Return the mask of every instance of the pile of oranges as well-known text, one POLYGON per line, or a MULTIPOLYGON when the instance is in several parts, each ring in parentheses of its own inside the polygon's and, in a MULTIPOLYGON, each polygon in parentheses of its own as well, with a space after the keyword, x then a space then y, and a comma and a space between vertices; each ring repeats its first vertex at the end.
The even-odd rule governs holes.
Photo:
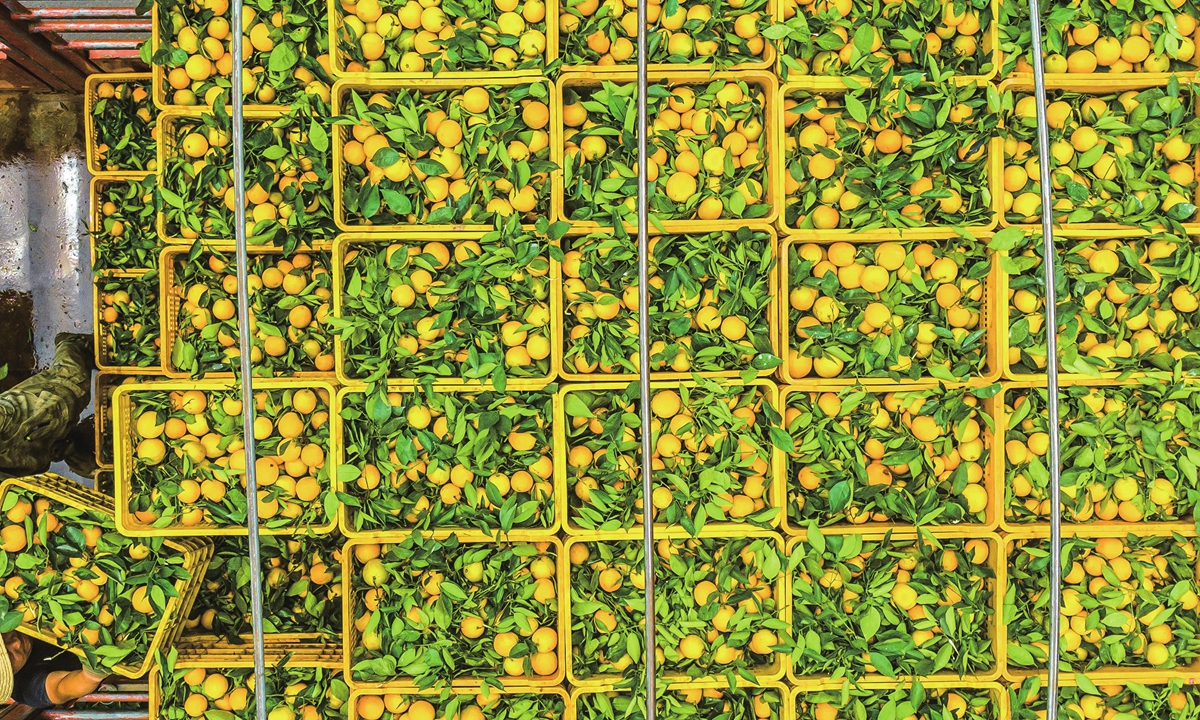
MULTIPOLYGON (((1190 522, 1195 510, 1195 480, 1185 472, 1165 472, 1154 467, 1165 457, 1179 457, 1186 468, 1195 413, 1200 409, 1200 396, 1194 386, 1163 381, 1132 387, 1108 386, 1072 386, 1059 397, 1063 427, 1070 431, 1063 438, 1062 454, 1064 466, 1072 469, 1062 476, 1063 517, 1072 522, 1190 522), (1153 441, 1146 445, 1142 440, 1144 431, 1152 433, 1153 441)), ((1006 519, 1013 525, 1047 520, 1051 509, 1047 466, 1049 441, 1045 390, 1013 390, 1005 395, 1006 429, 1006 519)))
POLYGON ((391 243, 368 241, 347 243, 342 259, 345 287, 339 288, 341 317, 337 322, 338 344, 347 377, 366 379, 382 371, 386 377, 410 381, 428 376, 448 380, 495 381, 510 378, 546 379, 552 375, 552 334, 550 261, 544 239, 521 229, 514 218, 500 229, 474 240, 391 243))
POLYGON ((865 231, 882 228, 974 226, 985 229, 992 221, 989 184, 989 146, 997 131, 997 108, 990 105, 985 88, 973 85, 920 86, 904 78, 874 88, 850 89, 841 94, 795 91, 784 94, 784 223, 788 229, 865 231))
POLYGON ((358 501, 347 507, 347 527, 354 531, 389 531, 419 529, 449 529, 502 531, 544 529, 557 526, 553 479, 553 392, 542 391, 430 392, 388 391, 384 402, 361 391, 345 394, 342 414, 345 455, 342 476, 346 492, 358 501))
MULTIPOLYGON (((251 297, 250 304, 252 340, 251 361, 257 375, 266 377, 290 375, 297 372, 334 372, 333 338, 331 334, 332 278, 329 272, 330 253, 318 251, 291 255, 254 253, 248 256, 247 281, 251 297)), ((213 250, 194 257, 190 254, 173 255, 171 298, 167 305, 174 343, 167 351, 170 367, 198 378, 210 373, 229 373, 238 368, 240 360, 237 309, 237 274, 232 252, 213 250)))
POLYGON ((992 262, 985 245, 965 239, 929 243, 886 243, 853 245, 842 241, 827 246, 810 243, 787 245, 788 311, 783 345, 785 377, 793 381, 812 376, 826 379, 883 377, 917 379, 925 376, 950 381, 985 375, 990 371, 987 349, 986 305, 984 296, 992 262))
MULTIPOLYGON (((1055 221, 1061 224, 1116 223, 1148 229, 1182 231, 1181 223, 1194 221, 1197 184, 1193 141, 1200 128, 1193 91, 1173 79, 1168 83, 1142 90, 1129 90, 1116 94, 1098 94, 1051 90, 1046 114, 1049 131, 1055 221)), ((1003 192, 1000 204, 1008 223, 1023 224, 1041 221, 1040 168, 1036 147, 1036 100, 1031 92, 1010 90, 1004 95, 1005 123, 1003 192)))
POLYGON ((340 188, 342 223, 350 227, 416 225, 494 225, 497 218, 517 217, 532 225, 534 219, 547 214, 550 196, 549 175, 556 167, 550 160, 551 101, 549 85, 543 80, 521 85, 480 85, 457 90, 423 91, 415 89, 370 93, 349 89, 338 99, 343 112, 356 122, 338 132, 338 144, 345 184, 340 188))
MULTIPOLYGON (((1200 639, 1193 633, 1200 616, 1196 576, 1197 539, 1178 536, 1141 537, 1129 536, 1072 537, 1063 541, 1063 583, 1061 613, 1061 662, 1081 672, 1117 666, 1168 669, 1191 666, 1200 651, 1200 639), (1090 618, 1100 615, 1102 623, 1090 618)), ((1010 594, 1017 601, 1008 613, 1008 666, 1032 670, 1045 667, 1047 656, 1048 609, 1049 601, 1046 540, 1011 540, 1008 559, 1010 594)))
POLYGON ((157 115, 149 90, 149 83, 145 81, 110 82, 104 81, 95 86, 95 97, 90 98, 91 116, 88 121, 93 130, 92 140, 95 145, 95 158, 89 158, 97 170, 105 172, 154 172, 157 167, 156 141, 157 137, 157 115))
MULTIPOLYGON (((777 602, 777 585, 780 580, 782 544, 777 535, 763 537, 659 539, 656 545, 657 666, 666 674, 694 679, 723 677, 727 673, 756 672, 770 674, 776 665, 783 608, 777 602)), ((570 547, 572 599, 571 607, 572 679, 611 679, 631 669, 634 675, 642 661, 629 653, 634 638, 641 638, 645 616, 643 542, 639 539, 573 543, 570 547)))
MULTIPOLYGON (((1166 370, 1180 362, 1188 372, 1200 365, 1200 345, 1195 341, 1193 330, 1200 315, 1200 281, 1190 271, 1200 257, 1195 241, 1168 235, 1135 239, 1083 240, 1067 244, 1058 253, 1063 288, 1057 293, 1059 332, 1060 366, 1067 371, 1084 374, 1132 370, 1166 370)), ((1046 362, 1045 324, 1041 234, 1020 235, 1008 253, 1014 268, 1008 279, 1008 368, 1014 376, 1044 373, 1046 362)))
MULTIPOLYGON (((331 240, 336 233, 332 213, 329 120, 315 107, 300 104, 286 114, 276 117, 251 116, 246 129, 246 232, 248 245, 278 245, 290 252, 299 245, 331 240)), ((236 197, 233 181, 233 160, 229 115, 220 107, 195 117, 180 115, 164 119, 165 166, 159 177, 162 199, 161 229, 168 241, 179 239, 188 242, 198 239, 231 241, 234 237, 236 197)))
MULTIPOLYGON (((652 468, 656 476, 651 502, 653 522, 695 534, 708 523, 767 526, 778 523, 780 502, 775 489, 777 466, 768 428, 779 423, 773 388, 766 385, 718 384, 702 380, 672 388, 654 388, 651 403, 652 468)), ((569 387, 565 394, 568 511, 565 521, 569 530, 602 531, 631 529, 643 523, 637 390, 635 383, 629 389, 577 390, 569 387)))
POLYGON ((798 81, 800 77, 865 76, 876 78, 883 73, 933 70, 969 76, 986 75, 995 68, 996 49, 992 34, 994 23, 990 2, 977 0, 965 3, 948 0, 923 4, 889 3, 877 4, 860 0, 782 0, 783 18, 778 71, 784 81, 798 81))
MULTIPOLYGON (((119 479, 127 488, 118 506, 118 518, 128 527, 182 530, 197 534, 210 530, 239 529, 245 533, 247 505, 244 473, 247 461, 241 435, 243 421, 239 390, 138 390, 129 392, 132 424, 128 437, 118 438, 118 443, 127 443, 133 457, 119 479)), ((258 391, 253 395, 256 409, 254 428, 259 517, 266 531, 295 532, 333 522, 326 510, 326 497, 332 493, 330 464, 326 462, 330 446, 330 399, 327 387, 258 391)))
MULTIPOLYGON (((681 67, 712 64, 721 69, 759 65, 765 62, 768 42, 761 33, 771 23, 771 13, 766 0, 741 0, 725 5, 715 5, 709 2, 665 3, 661 0, 653 0, 647 4, 648 36, 648 61, 653 64, 676 64, 681 67)), ((565 67, 582 66, 610 67, 636 64, 637 5, 626 0, 612 1, 586 0, 562 4, 559 20, 559 54, 565 67)))
POLYGON ((996 635, 1003 603, 993 568, 999 551, 994 540, 949 538, 914 541, 895 538, 874 539, 856 535, 827 535, 812 532, 806 540, 796 541, 792 553, 792 630, 795 638, 811 638, 796 645, 792 653, 793 677, 844 671, 851 679, 867 675, 931 675, 941 670, 961 675, 985 674, 997 666, 996 635))
POLYGON ((484 720, 488 717, 520 718, 524 720, 554 720, 567 716, 567 703, 564 695, 554 692, 539 692, 515 690, 501 691, 495 688, 488 688, 472 694, 462 690, 447 701, 440 693, 419 694, 411 692, 368 692, 357 696, 356 715, 363 720, 437 720, 441 718, 455 718, 459 720, 484 720))
MULTIPOLYGON (((242 14, 243 92, 247 104, 287 106, 309 95, 329 104, 331 80, 325 3, 318 0, 246 0, 242 14)), ((159 40, 154 60, 156 74, 160 79, 160 105, 188 106, 225 104, 232 89, 233 64, 229 0, 160 0, 156 4, 159 40)))
POLYGON ((336 39, 347 73, 430 73, 435 76, 443 72, 508 71, 542 70, 546 61, 547 38, 546 3, 542 0, 491 0, 466 7, 440 0, 340 0, 340 26, 336 39))
MULTIPOLYGON (((650 239, 650 361, 652 370, 667 372, 727 372, 747 369, 760 354, 774 358, 771 334, 771 314, 775 264, 775 238, 769 231, 746 228, 733 232, 656 236, 650 239)), ((638 301, 637 254, 635 239, 627 235, 602 232, 571 239, 562 261, 564 324, 564 373, 632 375, 638 371, 638 301)))
POLYGON ((92 235, 94 254, 93 271, 119 270, 125 272, 158 268, 159 252, 163 245, 156 228, 158 200, 155 190, 154 175, 139 180, 98 179, 94 186, 95 190, 92 199, 95 222, 92 235))
MULTIPOLYGON (((772 208, 769 197, 768 164, 769 139, 765 81, 715 79, 708 82, 679 83, 663 81, 653 83, 647 97, 648 149, 649 210, 659 221, 769 218, 772 208)), ((637 175, 635 127, 626 120, 634 112, 636 83, 624 82, 593 85, 564 84, 563 97, 564 150, 563 163, 565 219, 614 225, 635 220, 637 175)))
MULTIPOLYGON (((167 658, 154 679, 157 683, 150 691, 158 697, 161 716, 182 720, 207 718, 215 714, 237 720, 252 720, 255 716, 255 677, 253 667, 193 667, 197 659, 167 658)), ((266 707, 273 720, 338 720, 345 717, 345 706, 350 690, 341 677, 341 671, 313 666, 312 662, 297 658, 284 668, 268 663, 266 674, 268 689, 266 707)))
MULTIPOLYGON (((341 555, 343 539, 338 537, 295 539, 265 536, 260 541, 263 564, 263 620, 265 633, 321 633, 331 638, 342 633, 342 612, 341 555)), ((214 551, 197 598, 185 626, 184 641, 191 647, 203 646, 221 638, 234 642, 250 633, 251 609, 248 587, 251 567, 248 561, 248 541, 244 538, 216 538, 214 551)))
POLYGON ((95 280, 99 324, 96 330, 102 344, 99 357, 106 367, 128 367, 151 368, 161 367, 160 351, 161 343, 158 304, 159 280, 157 272, 151 271, 136 278, 110 274, 100 275, 95 280))
POLYGON ((875 392, 854 385, 839 391, 789 393, 786 397, 785 424, 795 447, 789 454, 787 495, 788 519, 794 528, 808 523, 865 525, 869 523, 946 524, 991 522, 986 509, 992 504, 990 459, 994 422, 972 390, 905 390, 894 392, 875 392))
POLYGON ((505 683, 553 685, 561 676, 565 639, 560 638, 559 592, 567 592, 558 571, 559 542, 515 542, 461 543, 454 537, 438 541, 415 533, 400 542, 383 544, 352 542, 346 548, 355 555, 348 604, 356 632, 345 638, 354 683, 401 681, 424 686, 465 677, 488 678, 505 683), (420 656, 421 664, 408 660, 420 656))

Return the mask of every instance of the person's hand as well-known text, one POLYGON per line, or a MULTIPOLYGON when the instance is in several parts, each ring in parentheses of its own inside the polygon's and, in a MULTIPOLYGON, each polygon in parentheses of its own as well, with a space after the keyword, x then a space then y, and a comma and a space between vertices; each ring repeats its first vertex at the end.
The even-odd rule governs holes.
POLYGON ((81 670, 82 674, 89 680, 99 683, 108 677, 110 673, 104 669, 94 669, 85 663, 81 670))

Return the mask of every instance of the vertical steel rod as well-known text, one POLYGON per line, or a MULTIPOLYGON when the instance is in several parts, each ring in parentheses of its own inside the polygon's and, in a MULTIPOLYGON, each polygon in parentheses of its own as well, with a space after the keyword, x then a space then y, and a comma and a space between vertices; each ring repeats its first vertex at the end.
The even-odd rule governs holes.
POLYGON ((257 720, 267 720, 266 702, 267 686, 265 672, 260 551, 254 427, 255 403, 252 388, 251 354, 253 345, 250 324, 246 224, 242 45, 243 41, 243 0, 231 0, 231 12, 233 65, 232 74, 232 135, 235 201, 235 223, 239 345, 247 508, 247 519, 250 573, 251 613, 255 678, 255 700, 257 720))
POLYGON ((639 306, 639 363, 643 508, 645 599, 645 684, 647 693, 645 720, 656 720, 656 676, 655 589, 653 524, 652 422, 650 376, 649 300, 648 185, 648 124, 647 103, 648 87, 647 64, 647 0, 637 0, 637 86, 636 90, 637 132, 637 207, 639 306))
POLYGON ((1061 493, 1060 422, 1058 409, 1059 391, 1057 360, 1057 334, 1055 268, 1056 254, 1053 236, 1053 207, 1047 110, 1040 9, 1038 0, 1029 0, 1038 140, 1040 185, 1042 205, 1043 263, 1045 287, 1045 323, 1047 342, 1047 408, 1049 433, 1050 513, 1050 593, 1048 653, 1047 709, 1046 720, 1058 720, 1058 669, 1060 650, 1061 566, 1061 531, 1060 498, 1061 493))

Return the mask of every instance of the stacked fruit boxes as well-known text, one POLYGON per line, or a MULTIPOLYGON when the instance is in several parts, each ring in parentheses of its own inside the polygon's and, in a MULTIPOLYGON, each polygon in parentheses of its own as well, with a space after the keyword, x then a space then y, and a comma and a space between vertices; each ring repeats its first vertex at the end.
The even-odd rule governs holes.
MULTIPOLYGON (((1034 716, 1048 633, 1046 360, 1038 179, 1026 16, 1013 0, 875 5, 859 1, 649 4, 650 428, 640 428, 637 337, 635 5, 623 1, 337 2, 249 6, 247 135, 257 371, 267 394, 325 387, 328 439, 321 467, 276 453, 288 493, 319 477, 304 525, 321 528, 338 553, 272 537, 275 584, 302 599, 278 603, 270 621, 279 633, 341 633, 350 712, 365 720, 515 714, 609 718, 638 712, 645 585, 641 522, 656 524, 657 664, 671 690, 657 702, 668 718, 709 710, 766 718, 1034 716), (654 493, 641 497, 641 431, 651 432, 654 493), (300 609, 322 613, 322 623, 296 623, 300 609)), ((1136 8, 1119 18, 1083 7, 1048 10, 1050 117, 1057 220, 1066 546, 1063 634, 1064 707, 1087 718, 1125 712, 1148 718, 1197 706, 1180 684, 1196 664, 1194 388, 1197 301, 1194 65, 1196 11, 1136 8)), ((162 1, 156 6, 153 99, 166 114, 158 142, 154 244, 123 251, 159 269, 161 371, 177 379, 228 378, 236 359, 229 157, 227 4, 162 1)), ((189 386, 124 389, 122 468, 116 473, 128 530, 230 532, 244 514, 244 499, 210 499, 188 458, 225 469, 237 496, 232 406, 206 418, 189 386), (157 467, 176 465, 174 482, 150 485, 157 467), (206 445, 207 430, 228 426, 227 439, 206 445)), ((212 577, 211 603, 191 623, 242 633, 238 594, 212 577)))

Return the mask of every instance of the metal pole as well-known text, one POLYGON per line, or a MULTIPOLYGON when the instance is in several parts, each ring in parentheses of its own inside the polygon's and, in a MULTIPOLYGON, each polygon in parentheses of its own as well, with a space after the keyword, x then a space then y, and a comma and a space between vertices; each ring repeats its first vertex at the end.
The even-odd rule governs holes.
POLYGON ((1058 667, 1060 652, 1061 564, 1061 532, 1060 499, 1061 490, 1060 423, 1058 410, 1059 390, 1057 359, 1057 336, 1055 266, 1056 255, 1053 237, 1053 210, 1047 108, 1039 1, 1029 0, 1039 155, 1039 170, 1042 205, 1043 261, 1045 288, 1045 324, 1047 339, 1047 409, 1049 433, 1050 513, 1050 593, 1048 655, 1047 707, 1046 720, 1058 720, 1058 667))
POLYGON ((251 362, 252 346, 250 328, 245 198, 244 131, 242 60, 243 26, 243 0, 232 0, 231 8, 233 68, 232 73, 232 137, 234 173, 236 260, 238 295, 238 320, 243 429, 249 545, 251 612, 255 682, 256 720, 267 720, 266 700, 267 688, 265 672, 259 527, 257 496, 255 439, 253 430, 255 410, 251 362))
POLYGON ((655 591, 653 521, 653 482, 651 430, 652 421, 650 377, 649 299, 648 194, 648 121, 647 104, 648 86, 647 63, 647 0, 638 0, 637 7, 637 162, 637 208, 639 303, 639 362, 642 472, 645 597, 645 685, 647 694, 645 720, 656 720, 656 676, 655 591))

